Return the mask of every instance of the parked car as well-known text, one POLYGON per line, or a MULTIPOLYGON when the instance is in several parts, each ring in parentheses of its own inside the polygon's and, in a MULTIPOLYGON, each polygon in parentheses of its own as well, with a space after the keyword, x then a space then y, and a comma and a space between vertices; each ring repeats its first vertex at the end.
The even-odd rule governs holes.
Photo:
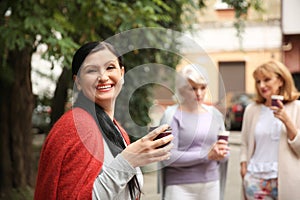
POLYGON ((254 96, 253 94, 243 93, 228 93, 226 96, 227 101, 226 102, 226 106, 225 125, 227 130, 241 130, 243 120, 243 116, 246 106, 253 101, 254 96))

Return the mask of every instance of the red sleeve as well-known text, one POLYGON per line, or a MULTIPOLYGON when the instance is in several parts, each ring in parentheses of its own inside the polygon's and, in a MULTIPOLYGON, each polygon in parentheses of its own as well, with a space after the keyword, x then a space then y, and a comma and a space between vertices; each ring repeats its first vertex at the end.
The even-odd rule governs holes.
POLYGON ((103 139, 95 122, 89 114, 81 109, 78 108, 65 114, 54 126, 50 132, 45 142, 41 153, 34 199, 38 200, 57 199, 92 199, 92 190, 94 181, 100 172, 102 167, 104 154, 103 143, 103 139))
POLYGON ((130 145, 130 139, 127 133, 123 127, 115 120, 114 121, 115 125, 116 124, 122 135, 128 146, 129 143, 130 145))

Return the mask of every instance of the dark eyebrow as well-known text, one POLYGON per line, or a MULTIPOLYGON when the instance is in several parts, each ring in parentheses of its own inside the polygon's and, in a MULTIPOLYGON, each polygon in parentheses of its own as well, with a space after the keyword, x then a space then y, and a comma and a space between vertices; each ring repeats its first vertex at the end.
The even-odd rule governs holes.
MULTIPOLYGON (((109 64, 114 63, 118 60, 116 59, 114 60, 110 60, 103 64, 105 65, 102 66, 107 66, 109 64)), ((89 64, 81 67, 102 67, 97 64, 89 64)))
POLYGON ((116 60, 110 60, 105 63, 104 66, 111 63, 115 63, 118 59, 114 59, 116 60))

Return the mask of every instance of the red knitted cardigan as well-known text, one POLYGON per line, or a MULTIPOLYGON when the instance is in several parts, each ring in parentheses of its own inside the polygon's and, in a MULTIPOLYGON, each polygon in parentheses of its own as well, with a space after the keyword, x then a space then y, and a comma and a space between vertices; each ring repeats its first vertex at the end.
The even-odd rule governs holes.
MULTIPOLYGON (((34 198, 35 200, 70 199, 74 200, 75 199, 85 200, 92 199, 92 190, 94 181, 100 172, 103 164, 104 154, 103 138, 95 121, 91 115, 81 108, 75 108, 63 115, 55 124, 51 130, 45 141, 41 152, 34 198)), ((114 122, 118 127, 128 145, 130 143, 128 135, 122 127, 114 120, 114 122)))

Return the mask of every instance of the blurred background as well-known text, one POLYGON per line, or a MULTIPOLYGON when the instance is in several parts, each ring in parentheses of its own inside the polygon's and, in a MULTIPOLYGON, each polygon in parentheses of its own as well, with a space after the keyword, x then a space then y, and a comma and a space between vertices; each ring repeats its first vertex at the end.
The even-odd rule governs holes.
MULTIPOLYGON (((71 77, 71 61, 76 48, 89 41, 104 40, 114 35, 131 29, 151 27, 170 29, 182 33, 191 40, 177 40, 168 47, 172 52, 156 49, 134 49, 124 55, 126 71, 146 63, 157 63, 165 65, 175 70, 188 63, 194 62, 206 67, 210 77, 209 95, 206 103, 214 105, 223 113, 227 130, 239 131, 242 123, 243 110, 247 104, 253 100, 254 86, 252 71, 260 64, 271 59, 275 59, 284 62, 292 74, 299 90, 300 86, 300 14, 297 10, 300 6, 300 1, 296 0, 147 0, 104 1, 100 0, 54 0, 50 1, 32 0, 1 0, 0 5, 0 38, 1 42, 0 55, 0 85, 2 94, 0 98, 0 160, 0 199, 32 199, 39 154, 43 141, 51 127, 64 112, 71 108, 73 93, 73 83, 71 77), (202 48, 190 48, 196 45, 187 43, 191 41, 202 48)), ((129 101, 129 113, 120 112, 116 117, 129 133, 133 133, 132 141, 147 133, 137 133, 136 126, 146 127, 157 124, 166 106, 174 104, 172 88, 167 88, 155 83, 149 83, 135 90, 129 101), (124 121, 122 114, 130 114, 132 122, 124 121)), ((150 42, 163 42, 169 38, 151 38, 150 34, 146 39, 150 42)))

